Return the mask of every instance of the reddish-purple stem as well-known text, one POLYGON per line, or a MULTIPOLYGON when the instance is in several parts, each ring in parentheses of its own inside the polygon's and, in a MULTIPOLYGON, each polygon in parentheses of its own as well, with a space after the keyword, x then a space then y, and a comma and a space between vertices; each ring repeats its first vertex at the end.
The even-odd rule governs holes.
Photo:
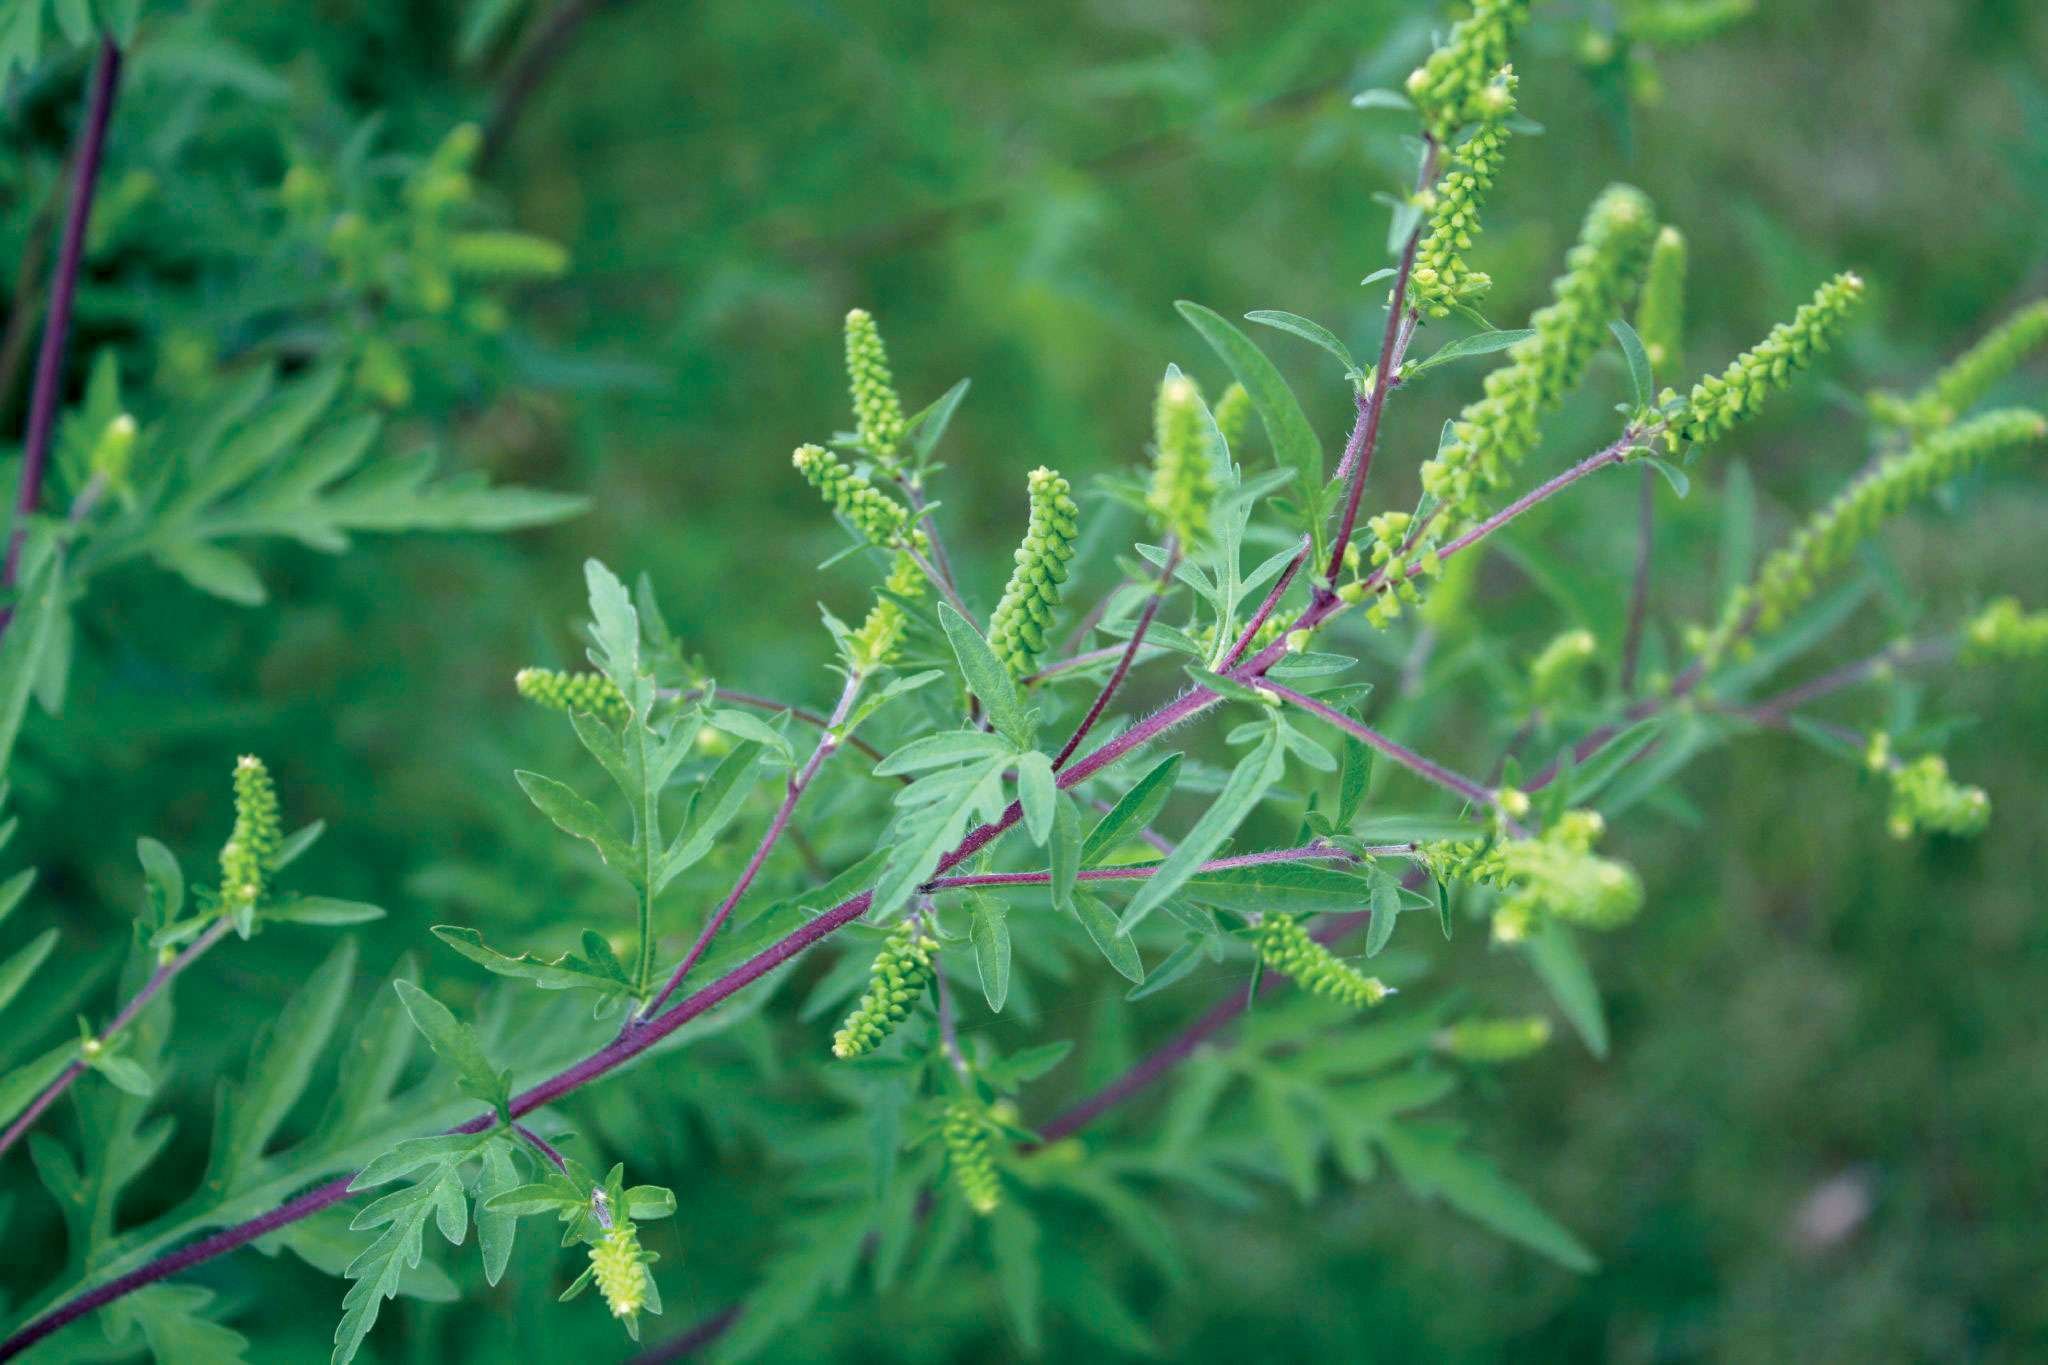
MULTIPOLYGON (((232 921, 224 917, 216 920, 172 960, 157 967, 139 990, 121 1009, 97 1037, 103 1044, 111 1041, 129 1025, 165 986, 222 938, 232 927, 232 921)), ((0 1155, 9 1150, 36 1121, 88 1068, 86 1061, 74 1060, 47 1086, 0 1136, 0 1155)))
MULTIPOLYGON (((1312 844, 1296 848, 1268 850, 1205 861, 1197 869, 1197 875, 1273 864, 1320 860, 1357 861, 1358 855, 1333 845, 1312 844)), ((1052 875, 1048 870, 1002 873, 981 873, 931 879, 918 889, 925 892, 974 887, 1000 887, 1049 885, 1052 875)), ((1145 880, 1157 874, 1163 864, 1141 864, 1081 870, 1075 876, 1082 882, 1145 880)), ((1411 842, 1372 846, 1363 851, 1369 855, 1397 856, 1414 852, 1417 846, 1411 842)))
MULTIPOLYGON (((80 149, 33 385, 13 527, 0 576, 0 586, 15 582, 28 521, 38 507, 56 418, 64 356, 83 251, 122 61, 121 51, 110 39, 103 39, 92 74, 86 123, 82 129, 80 149)), ((0 617, 2 631, 12 612, 0 617)))
POLYGON ((1277 608, 1280 601, 1310 553, 1311 541, 1304 536, 1302 546, 1277 577, 1271 589, 1222 660, 1221 667, 1226 670, 1235 666, 1277 608))
POLYGON ((1053 760, 1052 767, 1056 772, 1063 766, 1093 727, 1124 681, 1132 666, 1146 634, 1172 584, 1173 576, 1180 559, 1180 550, 1176 541, 1169 540, 1160 577, 1145 605, 1117 665, 1080 723, 1053 760))

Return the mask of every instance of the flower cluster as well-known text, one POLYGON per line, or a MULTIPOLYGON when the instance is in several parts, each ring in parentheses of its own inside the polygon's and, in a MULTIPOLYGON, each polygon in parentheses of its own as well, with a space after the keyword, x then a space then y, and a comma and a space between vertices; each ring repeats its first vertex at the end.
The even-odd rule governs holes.
POLYGON ((261 899, 272 864, 282 846, 281 811, 274 784, 263 761, 251 754, 239 757, 233 776, 235 822, 218 858, 222 880, 220 894, 223 905, 247 913, 261 899))
POLYGON ((1442 1030, 1434 1042, 1439 1051, 1463 1061, 1490 1064, 1519 1060, 1538 1051, 1549 1043, 1552 1033, 1550 1021, 1542 1015, 1491 1019, 1464 1019, 1442 1030))
POLYGON ((1734 593, 1712 635, 1698 642, 1704 658, 1713 662, 1752 627, 1771 631, 1810 598, 1820 577, 1844 561, 1853 548, 1913 501, 2001 453, 2048 438, 2048 419, 2027 409, 1997 410, 1926 438, 1908 450, 1884 459, 1830 502, 1766 560, 1754 583, 1734 593))
MULTIPOLYGON (((908 618, 902 607, 888 596, 880 596, 862 624, 853 634, 850 641, 851 662, 856 670, 866 672, 892 662, 908 618)), ((922 595, 925 581, 922 572, 909 554, 899 551, 884 584, 887 593, 914 600, 922 595)))
POLYGON ((570 672, 529 666, 515 673, 515 688, 521 697, 547 708, 563 712, 589 714, 615 729, 630 717, 630 710, 623 695, 610 679, 594 671, 570 672))
POLYGON ((1186 546, 1196 545, 1207 532, 1210 505, 1216 491, 1216 482, 1200 395, 1194 381, 1182 374, 1170 374, 1161 384, 1155 408, 1155 461, 1147 505, 1165 531, 1186 546))
POLYGON ((1989 604, 1966 624, 1963 633, 1961 659, 1966 663, 1973 664, 2005 659, 2022 659, 2048 657, 2048 611, 2026 613, 2016 598, 2003 596, 1989 604))
MULTIPOLYGON (((1502 839, 1486 847, 1470 843, 1437 843, 1424 847, 1425 863, 1439 880, 1457 880, 1500 886, 1505 893, 1494 913, 1493 932, 1499 942, 1517 942, 1526 938, 1548 918, 1600 930, 1614 929, 1631 920, 1640 909, 1643 893, 1639 878, 1628 866, 1593 853, 1592 846, 1604 829, 1604 820, 1594 811, 1572 810, 1559 817, 1549 829, 1533 837, 1502 839)), ((1515 792, 1521 807, 1525 811, 1527 798, 1515 792)))
POLYGON ((2048 342, 2048 299, 2028 305, 1993 331, 1911 397, 1880 392, 1869 395, 1870 410, 1879 420, 1922 434, 1948 426, 1983 398, 1996 383, 2048 342))
POLYGON ((1508 363, 1487 374, 1482 397, 1466 407, 1452 426, 1451 439, 1422 469, 1423 488, 1461 518, 1477 517, 1483 493, 1500 485, 1538 442, 1540 417, 1561 402, 1602 344, 1608 322, 1618 315, 1635 288, 1656 227, 1651 204, 1639 190, 1617 184, 1604 191, 1589 211, 1579 240, 1567 256, 1566 271, 1554 284, 1555 300, 1530 319, 1534 333, 1508 350, 1508 363))
POLYGON ((611 1313, 633 1329, 639 1313, 649 1306, 649 1273, 646 1268, 647 1253, 640 1247, 634 1222, 622 1212, 613 1212, 611 1225, 589 1249, 589 1259, 594 1280, 611 1313))
POLYGON ((1045 643, 1044 633, 1059 602, 1069 563, 1077 552, 1078 508, 1070 495, 1070 483, 1054 470, 1041 466, 1028 475, 1030 511, 1026 535, 1014 555, 1015 567, 990 622, 989 644, 996 655, 1017 678, 1029 673, 1045 643))
POLYGON ((1688 260, 1686 241, 1679 229, 1668 225, 1660 230, 1652 247, 1637 310, 1635 325, 1654 373, 1677 365, 1681 359, 1684 312, 1684 291, 1688 260))
POLYGON ((894 385, 885 347, 873 317, 863 309, 852 309, 845 317, 846 366, 858 434, 867 453, 893 475, 906 424, 902 403, 894 385))
POLYGON ((870 965, 870 984, 833 1039, 832 1051, 836 1058, 847 1059, 865 1054, 877 1047, 910 1012, 932 981, 937 940, 907 918, 896 926, 870 965))
POLYGON ((1211 415, 1230 455, 1234 458, 1241 458, 1240 454, 1248 437, 1253 408, 1247 391, 1241 383, 1234 382, 1227 386, 1213 407, 1211 415))
POLYGON ((1596 647, 1595 637, 1589 630, 1578 629, 1562 633, 1550 641, 1531 663, 1529 676, 1532 703, 1539 706, 1554 703, 1567 697, 1577 682, 1586 664, 1593 657, 1596 647))
POLYGON ((1872 765, 1887 772, 1891 788, 1887 828, 1894 838, 1905 839, 1917 832, 1938 832, 1960 837, 1977 835, 1988 825, 1991 801, 1981 788, 1957 783, 1950 776, 1944 758, 1932 753, 1907 763, 1893 760, 1882 732, 1873 738, 1870 754, 1872 765))
POLYGON ((869 482, 824 448, 814 444, 806 444, 793 451, 792 464, 821 495, 864 539, 879 547, 895 549, 910 548, 922 553, 927 546, 923 533, 913 527, 911 515, 903 505, 873 487, 869 482))
MULTIPOLYGON (((1685 442, 1702 443, 1717 439, 1746 417, 1753 416, 1772 392, 1787 387, 1793 376, 1826 349, 1864 293, 1864 282, 1855 273, 1843 272, 1821 286, 1810 301, 1799 308, 1791 321, 1777 325, 1763 342, 1736 358, 1721 375, 1705 377, 1693 386, 1683 410, 1672 419, 1665 436, 1672 450, 1685 442)), ((1666 390, 1667 401, 1677 395, 1666 390)))
POLYGON ((1304 989, 1357 1008, 1376 1006, 1394 992, 1376 977, 1367 977, 1335 955, 1329 948, 1313 939, 1292 915, 1274 912, 1265 914, 1256 931, 1257 954, 1267 967, 1286 975, 1304 989))
POLYGON ((1516 107, 1513 92, 1517 78, 1505 67, 1479 97, 1483 117, 1477 130, 1450 154, 1449 169, 1423 200, 1429 216, 1427 228, 1420 240, 1410 278, 1409 305, 1439 319, 1448 315, 1455 304, 1473 304, 1492 286, 1490 275, 1469 269, 1462 254, 1471 248, 1480 229, 1480 211, 1486 191, 1492 187, 1511 135, 1506 123, 1516 107))
MULTIPOLYGON (((1409 545, 1414 516, 1405 512, 1386 512, 1368 519, 1368 528, 1374 538, 1369 558, 1380 578, 1376 599, 1365 610, 1366 619, 1374 628, 1384 628, 1401 615, 1405 605, 1421 600, 1416 578, 1441 572, 1441 562, 1433 544, 1409 545)), ((1362 600, 1367 587, 1363 583, 1348 584, 1340 593, 1347 601, 1362 600)))
POLYGON ((959 1099, 947 1108, 941 1131, 954 1182, 970 1209, 978 1215, 988 1216, 1000 1205, 1001 1190, 993 1143, 996 1127, 982 1106, 972 1099, 959 1099))
POLYGON ((1444 141, 1461 125, 1487 116, 1487 92, 1499 70, 1508 63, 1511 43, 1530 13, 1529 0, 1475 0, 1472 14, 1454 26, 1447 38, 1406 80, 1406 90, 1433 135, 1444 141))

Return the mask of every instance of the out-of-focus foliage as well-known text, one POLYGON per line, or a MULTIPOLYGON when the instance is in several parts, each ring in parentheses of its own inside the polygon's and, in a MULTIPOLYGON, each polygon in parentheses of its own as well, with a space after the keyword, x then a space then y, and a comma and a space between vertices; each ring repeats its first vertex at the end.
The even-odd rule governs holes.
MULTIPOLYGON (((131 412, 140 432, 81 552, 91 592, 66 604, 68 668, 30 702, 9 772, 37 914, 6 919, 4 954, 63 930, 16 1009, 48 1023, 0 1037, 0 1066, 43 1056, 116 998, 141 886, 132 840, 155 834, 197 866, 227 834, 218 781, 238 752, 267 754, 294 819, 327 819, 304 880, 391 910, 355 932, 362 967, 326 933, 267 932, 193 969, 173 1060, 129 1046, 156 1073, 150 1106, 105 1085, 51 1127, 101 1160, 78 1175, 127 1226, 202 1227, 218 1077, 282 1077, 229 1196, 243 1196, 321 1120, 332 1062, 295 1067, 257 1033, 282 1016, 310 1058, 407 953, 431 953, 493 1054, 565 1060, 609 1031, 580 999, 509 992, 427 936, 434 923, 603 959, 632 949, 632 897, 535 817, 511 769, 574 770, 574 737, 512 693, 520 665, 579 665, 583 555, 648 571, 685 656, 720 680, 816 706, 832 695, 814 601, 857 619, 863 590, 809 570, 843 546, 786 453, 845 419, 839 320, 856 303, 879 311, 912 406, 973 375, 945 446, 945 516, 964 572, 991 606, 1024 513, 1018 474, 1043 460, 1086 489, 1141 458, 1163 359, 1217 375, 1169 301, 1299 310, 1369 358, 1384 290, 1338 288, 1382 263, 1385 194, 1410 167, 1389 110, 1348 107, 1355 90, 1395 86, 1427 45, 1432 17, 1390 2, 1058 4, 930 11, 882 3, 600 6, 497 147, 493 103, 548 11, 506 2, 321 7, 223 2, 143 9, 92 226, 49 509, 86 488, 110 421, 131 412), (485 500, 474 474, 588 497, 579 521, 510 538, 341 539, 356 532, 529 525, 571 509, 545 493, 485 500), (209 421, 277 440, 208 445, 209 421)), ((866 954, 781 987, 811 1020, 752 1016, 565 1106, 590 1160, 676 1187, 681 1217, 641 1228, 668 1298, 652 1339, 775 1284, 773 1351, 789 1358, 1022 1356, 1032 1330, 991 1307, 1043 1293, 1042 1351, 1255 1357, 2026 1358, 2048 1348, 2037 1126, 2048 1092, 2035 1000, 2048 993, 2048 937, 2033 893, 2048 719, 2038 685, 1904 671, 1830 714, 1944 752, 2008 814, 1975 843, 1873 840, 1889 794, 1791 735, 1718 750, 1630 815, 1629 851, 1653 897, 1625 938, 1587 947, 1607 992, 1600 1062, 1566 1039, 1512 1068, 1479 1069, 1449 1110, 1479 1131, 1465 1146, 1442 1118, 1392 1124, 1375 1148, 1274 1147, 1265 1136, 1311 1093, 1369 1108, 1392 1072, 1417 1093, 1449 1082, 1424 1033, 1365 1029, 1336 1061, 1288 1047, 1328 1003, 1292 998, 1119 1122, 1140 1141, 1114 1180, 1048 1153, 1038 1235, 999 1214, 974 1277, 944 1280, 914 1259, 851 1312, 807 1300, 856 1274, 841 1194, 897 1102, 887 1077, 801 1082, 866 954), (1356 1173, 1380 1151, 1410 1188, 1489 1189, 1474 1149, 1565 1217, 1570 1275, 1356 1173), (1276 1192, 1322 1188, 1315 1217, 1276 1192)), ((1527 317, 1583 205, 1614 178, 1641 184, 1690 243, 1686 366, 1733 356, 1843 262, 1870 281, 1872 315, 1831 362, 1842 386, 1797 389, 1692 473, 1718 496, 1662 501, 1653 583, 1662 619, 1712 621, 1730 587, 1864 461, 1842 418, 1871 387, 1907 393, 2048 280, 2048 14, 2027 3, 1690 3, 1541 7, 1517 63, 1523 134, 1488 196, 1489 317, 1527 317)), ((1483 769, 1545 643, 1582 628, 1612 640, 1625 611, 1635 488, 1621 480, 1545 511, 1424 603, 1452 683, 1412 696, 1383 681, 1380 720, 1475 736, 1453 759, 1483 769)), ((0 10, 0 253, 22 271, 0 337, 0 412, 18 432, 93 18, 130 25, 129 6, 10 0, 0 10)), ((2048 497, 2012 479, 1957 521, 1916 520, 1855 561, 1840 659, 2031 586, 2048 497)), ((601 1311, 549 1302, 566 1260, 529 1228, 493 1291, 469 1251, 403 1284, 380 1335, 438 1359, 497 1360, 539 1341, 576 1360, 621 1350, 601 1311)), ((973 1019, 968 1038, 1007 1052, 1050 1013, 1082 1046, 1024 1093, 1034 1118, 1106 1078, 1230 984, 1211 968, 1133 1014, 1105 974, 973 1019)), ((352 1239, 343 1213, 217 1267, 207 1283, 260 1360, 323 1356, 352 1239)), ((98 1234, 58 1217, 21 1150, 0 1171, 13 1300, 98 1234)), ((1419 382, 1390 415, 1375 480, 1399 506, 1470 386, 1419 382)), ((121 1350, 192 1332, 201 1358, 230 1358, 184 1281, 137 1297, 121 1350)), ((1493 1013, 1549 1009, 1542 990, 1468 933, 1443 952, 1493 1013)), ((1349 418, 1348 392, 1321 353, 1271 338, 1327 443, 1349 418)), ((464 1113, 418 1064, 361 1093, 425 1130, 464 1113)), ((1549 753, 1615 665, 1595 660, 1590 680, 1548 681, 1531 753, 1549 753)), ((1611 424, 1603 402, 1581 394, 1531 461, 1549 470, 1611 424)), ((903 1212, 942 1170, 939 1142, 908 1153, 888 1195, 903 1212)), ((748 850, 726 838, 700 871, 728 884, 748 850)), ((1647 672, 1682 663, 1681 640, 1651 637, 1647 672)), ((2039 403, 2038 362, 1996 393, 2039 403)), ((834 869, 867 850, 851 837, 813 851, 834 869)), ((816 885, 787 858, 775 894, 816 885)), ((328 1174, 371 1153, 321 1153, 328 1174)))

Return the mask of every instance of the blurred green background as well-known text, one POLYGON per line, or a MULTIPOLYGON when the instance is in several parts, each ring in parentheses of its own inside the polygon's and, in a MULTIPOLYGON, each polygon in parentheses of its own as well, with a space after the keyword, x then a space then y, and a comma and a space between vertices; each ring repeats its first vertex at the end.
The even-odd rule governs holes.
MULTIPOLYGON (((130 841, 148 832, 196 855, 220 838, 220 791, 235 751, 269 756, 295 818, 328 818, 319 883, 393 908, 366 943, 373 970, 427 946, 426 925, 451 920, 518 927, 606 897, 526 806, 508 773, 566 752, 562 735, 512 698, 515 668, 572 659, 585 555, 654 578, 672 623, 720 681, 818 705, 832 687, 816 603, 855 616, 867 586, 812 570, 841 540, 788 465, 788 450, 846 425, 838 325, 850 305, 877 312, 913 408, 965 375, 975 386, 949 437, 941 521, 980 606, 994 601, 1023 510, 1023 471, 1050 462, 1082 484, 1142 459, 1154 384, 1169 360, 1218 378, 1172 301, 1307 313, 1367 353, 1378 330, 1385 193, 1409 173, 1395 115, 1351 109, 1353 91, 1398 83, 1443 17, 1430 6, 1111 0, 992 4, 642 2, 594 7, 482 179, 517 224, 567 244, 574 267, 518 304, 548 349, 505 394, 444 421, 467 462, 595 500, 588 516, 511 539, 406 539, 334 561, 292 548, 267 552, 276 605, 255 613, 205 600, 158 612, 159 582, 111 582, 89 626, 110 663, 79 679, 63 728, 33 729, 16 796, 47 901, 116 942, 136 891, 130 841)), ((1601 1256, 1599 1272, 1572 1277, 1380 1182, 1302 1207, 1180 1211, 1196 1288, 1137 1300, 1167 1355, 1246 1359, 2019 1360, 2048 1358, 2048 922, 2042 918, 2048 718, 2042 675, 2001 670, 1931 679, 1927 710, 1972 718, 1945 746, 1956 774, 1989 790, 1999 814, 1977 842, 1894 843, 1882 835, 1882 792, 1795 738, 1762 735, 1704 758, 1681 779, 1696 821, 1640 812, 1611 841, 1651 888, 1640 923, 1593 946, 1615 1033, 1605 1064, 1567 1038, 1463 1106, 1491 1154, 1601 1256)), ((1515 148, 1477 262, 1501 281, 1487 313, 1512 327, 1540 300, 1589 199, 1611 179, 1639 183, 1693 242, 1688 369, 1719 367, 1839 267, 1866 273, 1874 305, 1820 374, 1697 470, 1692 498, 1663 504, 1654 604, 1669 633, 1712 610, 1721 465, 1745 464, 1774 537, 1868 457, 1856 394, 1910 382, 2048 282, 2048 9, 2029 0, 1776 0, 1707 42, 1657 54, 1660 96, 1586 63, 1585 14, 1548 6, 1517 62, 1524 110, 1548 130, 1515 148)), ((222 5, 214 20, 266 68, 303 72, 426 139, 489 108, 494 60, 458 64, 455 8, 222 5)), ((707 1080, 646 1071, 577 1103, 682 1196, 668 1329, 744 1295, 763 1247, 744 1187, 753 1163, 663 1108, 707 1080)), ((2039 607, 2048 495, 2010 480, 1959 516, 1921 515, 1884 543, 1936 626, 2000 591, 2039 607)), ((1001 1325, 914 1303, 853 1301, 784 1345, 779 1358, 1006 1358, 1018 1348, 1001 1325)), ((1604 603, 1626 592, 1636 486, 1620 476, 1590 485, 1519 538, 1604 603)), ((1406 505, 1443 418, 1477 389, 1472 370, 1418 389, 1391 409, 1374 480, 1390 505, 1406 505)), ((525 1304, 494 1325, 409 1303, 387 1359, 440 1359, 559 1323, 525 1304)), ((1473 610, 1529 652, 1574 620, 1506 556, 1491 557, 1473 610)), ((275 1001, 320 949, 276 933, 208 967, 219 987, 275 1001)), ((318 1281, 316 1323, 282 1301, 253 1302, 237 1323, 292 1358, 317 1358, 339 1286, 318 1281)), ((1276 336, 1269 343, 1334 446, 1349 400, 1320 355, 1276 336)), ((1619 393, 1610 374, 1553 426, 1539 469, 1589 448, 1619 393)), ((1436 735, 1490 715, 1478 692, 1433 705, 1436 735)), ((1168 996, 1131 1025, 1161 1035, 1200 1005, 1168 996)), ((1838 657, 1905 625, 1875 603, 1838 657)), ((1825 714, 1864 727, 1886 716, 1870 696, 1835 699, 1825 714)), ((1102 1350, 1059 1325, 1049 1353, 1102 1350)), ((263 1273, 279 1288, 317 1284, 283 1263, 263 1273)), ((1443 756, 1483 767, 1488 741, 1443 756)), ((2042 402, 2040 367, 2011 392, 2042 402)))

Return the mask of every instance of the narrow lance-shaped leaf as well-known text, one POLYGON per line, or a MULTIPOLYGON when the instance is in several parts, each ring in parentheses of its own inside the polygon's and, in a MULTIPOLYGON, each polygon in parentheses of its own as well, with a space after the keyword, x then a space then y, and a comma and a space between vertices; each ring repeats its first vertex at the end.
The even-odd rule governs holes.
POLYGON ((1146 880, 1125 910, 1119 928, 1126 933, 1173 894, 1220 848, 1283 772, 1284 760, 1276 729, 1269 731, 1236 766, 1217 798, 1152 877, 1146 880))

